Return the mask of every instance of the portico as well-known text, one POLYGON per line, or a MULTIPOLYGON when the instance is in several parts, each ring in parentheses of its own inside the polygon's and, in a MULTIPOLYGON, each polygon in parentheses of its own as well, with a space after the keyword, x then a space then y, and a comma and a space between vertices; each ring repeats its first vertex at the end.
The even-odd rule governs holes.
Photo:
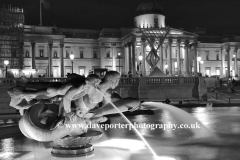
MULTIPOLYGON (((163 72, 169 76, 188 76, 193 75, 197 76, 197 35, 180 30, 175 30, 177 29, 170 28, 170 32, 163 41, 161 46, 157 50, 157 55, 159 59, 156 66, 163 72), (164 70, 166 63, 168 68, 164 70)), ((132 32, 133 35, 128 37, 124 37, 123 42, 124 51, 126 52, 124 61, 129 61, 129 65, 125 67, 125 73, 131 71, 135 75, 140 70, 138 66, 140 63, 138 59, 138 56, 142 55, 143 57, 141 69, 143 76, 147 76, 154 70, 146 60, 146 56, 147 57, 151 50, 152 44, 160 44, 161 39, 153 33, 161 30, 161 28, 146 28, 147 32, 152 32, 153 34, 146 36, 137 31, 132 32), (152 39, 150 43, 147 39, 152 39)))

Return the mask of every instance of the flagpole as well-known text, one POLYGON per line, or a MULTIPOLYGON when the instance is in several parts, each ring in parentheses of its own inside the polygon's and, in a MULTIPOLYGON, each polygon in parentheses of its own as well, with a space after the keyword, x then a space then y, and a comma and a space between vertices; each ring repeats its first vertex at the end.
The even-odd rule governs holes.
POLYGON ((41 0, 40 1, 40 26, 42 26, 42 5, 41 0))

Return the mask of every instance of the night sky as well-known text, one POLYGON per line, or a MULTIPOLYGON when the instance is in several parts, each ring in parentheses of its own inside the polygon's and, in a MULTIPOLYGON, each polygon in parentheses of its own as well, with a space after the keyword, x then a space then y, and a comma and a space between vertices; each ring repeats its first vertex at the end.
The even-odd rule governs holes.
MULTIPOLYGON (((145 0, 48 0, 50 3, 50 9, 46 10, 43 10, 43 26, 55 26, 61 28, 95 29, 110 28, 133 28, 133 20, 137 6, 145 0)), ((208 34, 217 34, 240 35, 240 0, 154 0, 161 5, 164 11, 166 19, 166 25, 175 28, 183 28, 187 31, 191 31, 195 27, 206 27, 208 34)), ((0 0, 0 4, 5 4, 5 6, 12 3, 12 6, 17 6, 24 9, 25 15, 25 25, 39 25, 39 0, 0 0)))

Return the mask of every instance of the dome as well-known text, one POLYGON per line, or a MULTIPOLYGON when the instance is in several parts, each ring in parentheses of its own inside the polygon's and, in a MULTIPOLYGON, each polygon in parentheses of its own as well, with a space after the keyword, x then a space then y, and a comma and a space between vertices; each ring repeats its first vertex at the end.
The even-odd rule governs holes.
POLYGON ((147 14, 159 14, 164 15, 163 10, 159 4, 151 0, 148 0, 144 2, 139 5, 136 10, 136 16, 147 14))

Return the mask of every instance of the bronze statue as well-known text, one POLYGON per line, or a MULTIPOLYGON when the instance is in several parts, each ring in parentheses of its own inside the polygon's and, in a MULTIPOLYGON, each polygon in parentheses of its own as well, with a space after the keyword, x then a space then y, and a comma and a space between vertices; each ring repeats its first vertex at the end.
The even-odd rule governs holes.
MULTIPOLYGON (((53 148, 52 154, 56 156, 62 156, 67 153, 67 157, 79 153, 86 149, 88 145, 85 155, 93 151, 92 146, 88 144, 88 143, 101 137, 101 132, 97 131, 89 130, 88 125, 91 124, 95 124, 106 121, 108 119, 104 115, 116 113, 118 112, 108 103, 111 101, 123 112, 130 110, 135 110, 139 108, 140 104, 139 100, 132 98, 122 98, 116 93, 111 94, 109 90, 117 87, 120 79, 120 74, 115 71, 108 71, 102 80, 98 76, 93 74, 88 76, 87 78, 81 76, 77 76, 66 82, 57 85, 51 84, 44 87, 38 90, 32 90, 25 86, 17 86, 9 90, 8 92, 11 97, 10 106, 14 107, 17 109, 27 109, 26 113, 23 116, 19 123, 19 126, 23 134, 28 138, 43 142, 53 141, 59 145, 53 148), (67 127, 72 124, 77 124, 79 127, 67 127), (25 105, 20 105, 21 101, 26 101, 25 105), (65 148, 63 152, 61 147, 65 148), (97 105, 100 108, 96 108, 97 105)), ((36 86, 41 83, 35 83, 36 86)))

